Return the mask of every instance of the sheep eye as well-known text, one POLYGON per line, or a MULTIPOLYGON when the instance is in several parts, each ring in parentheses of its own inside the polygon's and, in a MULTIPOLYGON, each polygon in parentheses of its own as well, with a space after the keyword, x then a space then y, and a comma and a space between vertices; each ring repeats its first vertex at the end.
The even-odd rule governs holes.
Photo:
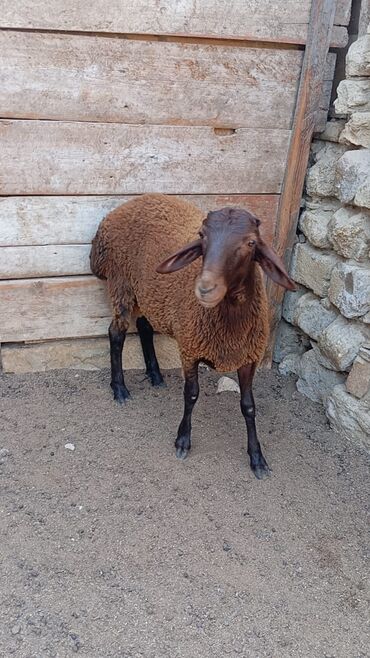
POLYGON ((198 234, 201 239, 205 238, 204 237, 204 233, 201 231, 200 230, 198 234))
POLYGON ((254 246, 256 243, 256 241, 254 240, 250 240, 248 243, 249 246, 254 246))

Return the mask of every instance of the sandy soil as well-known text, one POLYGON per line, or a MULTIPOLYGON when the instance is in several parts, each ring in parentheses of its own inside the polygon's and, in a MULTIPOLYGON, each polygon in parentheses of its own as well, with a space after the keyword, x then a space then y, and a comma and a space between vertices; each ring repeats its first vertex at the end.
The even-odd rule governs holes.
POLYGON ((166 373, 167 389, 153 390, 139 373, 128 373, 127 380, 134 398, 124 409, 115 405, 111 397, 108 372, 62 372, 0 378, 0 479, 1 495, 0 536, 0 653, 1 657, 44 658, 78 655, 93 658, 205 658, 240 655, 255 658, 363 658, 369 656, 367 571, 369 476, 367 457, 330 430, 321 409, 295 392, 293 381, 268 372, 259 373, 256 384, 259 436, 272 472, 270 479, 258 482, 249 469, 245 448, 245 431, 236 393, 215 394, 217 377, 204 371, 201 378, 201 397, 194 414, 192 455, 183 463, 174 458, 173 440, 182 409, 182 382, 178 373, 166 373), (64 447, 71 442, 76 450, 64 447))

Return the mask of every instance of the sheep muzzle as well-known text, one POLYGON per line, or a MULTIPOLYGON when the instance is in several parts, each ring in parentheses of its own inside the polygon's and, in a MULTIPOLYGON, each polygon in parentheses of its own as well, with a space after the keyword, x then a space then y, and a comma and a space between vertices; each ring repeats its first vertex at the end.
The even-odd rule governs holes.
POLYGON ((195 295, 202 305, 206 308, 213 308, 219 304, 225 296, 227 291, 227 287, 223 278, 220 274, 216 274, 208 270, 203 270, 198 278, 197 277, 195 288, 195 295))

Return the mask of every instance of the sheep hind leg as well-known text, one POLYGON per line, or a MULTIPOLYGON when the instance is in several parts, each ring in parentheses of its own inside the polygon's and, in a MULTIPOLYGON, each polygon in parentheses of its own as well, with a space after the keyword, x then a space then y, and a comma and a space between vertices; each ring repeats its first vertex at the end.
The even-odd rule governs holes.
POLYGON ((247 428, 248 442, 248 452, 250 459, 250 465, 253 472, 258 479, 262 479, 269 475, 270 470, 264 457, 257 436, 255 421, 255 405, 252 390, 253 377, 256 369, 256 364, 252 364, 241 367, 238 371, 238 375, 241 393, 241 410, 245 420, 247 428))
POLYGON ((114 399, 120 404, 125 403, 131 396, 125 384, 122 366, 122 352, 128 327, 128 322, 119 317, 111 321, 109 328, 110 351, 111 369, 111 383, 110 385, 113 391, 114 399))
POLYGON ((164 380, 160 370, 155 351, 153 337, 154 332, 152 327, 148 320, 143 315, 137 319, 136 324, 138 331, 146 367, 146 374, 153 386, 164 386, 164 380))
POLYGON ((191 447, 191 418, 193 409, 199 395, 198 370, 198 361, 191 366, 191 367, 184 370, 185 379, 184 392, 184 414, 178 429, 177 437, 175 442, 176 456, 179 459, 184 459, 186 458, 191 447))

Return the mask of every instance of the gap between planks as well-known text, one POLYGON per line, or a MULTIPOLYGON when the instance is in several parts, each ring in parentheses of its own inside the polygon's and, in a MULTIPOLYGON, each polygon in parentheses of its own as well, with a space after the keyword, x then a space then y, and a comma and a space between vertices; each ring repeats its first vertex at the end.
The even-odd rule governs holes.
MULTIPOLYGON (((183 33, 172 35, 166 34, 160 35, 152 33, 151 34, 139 33, 133 34, 127 33, 72 30, 36 28, 26 28, 0 27, 0 32, 17 32, 22 33, 60 35, 90 37, 107 38, 137 41, 146 41, 202 45, 216 45, 220 46, 264 49, 297 50, 303 51, 305 48, 305 41, 291 40, 280 41, 273 39, 264 38, 259 40, 252 36, 228 36, 224 35, 220 37, 209 35, 189 36, 183 33)), ((338 33, 337 40, 339 45, 331 46, 337 48, 344 47, 344 35, 338 33)), ((347 31, 344 26, 337 26, 340 27, 347 31)))

